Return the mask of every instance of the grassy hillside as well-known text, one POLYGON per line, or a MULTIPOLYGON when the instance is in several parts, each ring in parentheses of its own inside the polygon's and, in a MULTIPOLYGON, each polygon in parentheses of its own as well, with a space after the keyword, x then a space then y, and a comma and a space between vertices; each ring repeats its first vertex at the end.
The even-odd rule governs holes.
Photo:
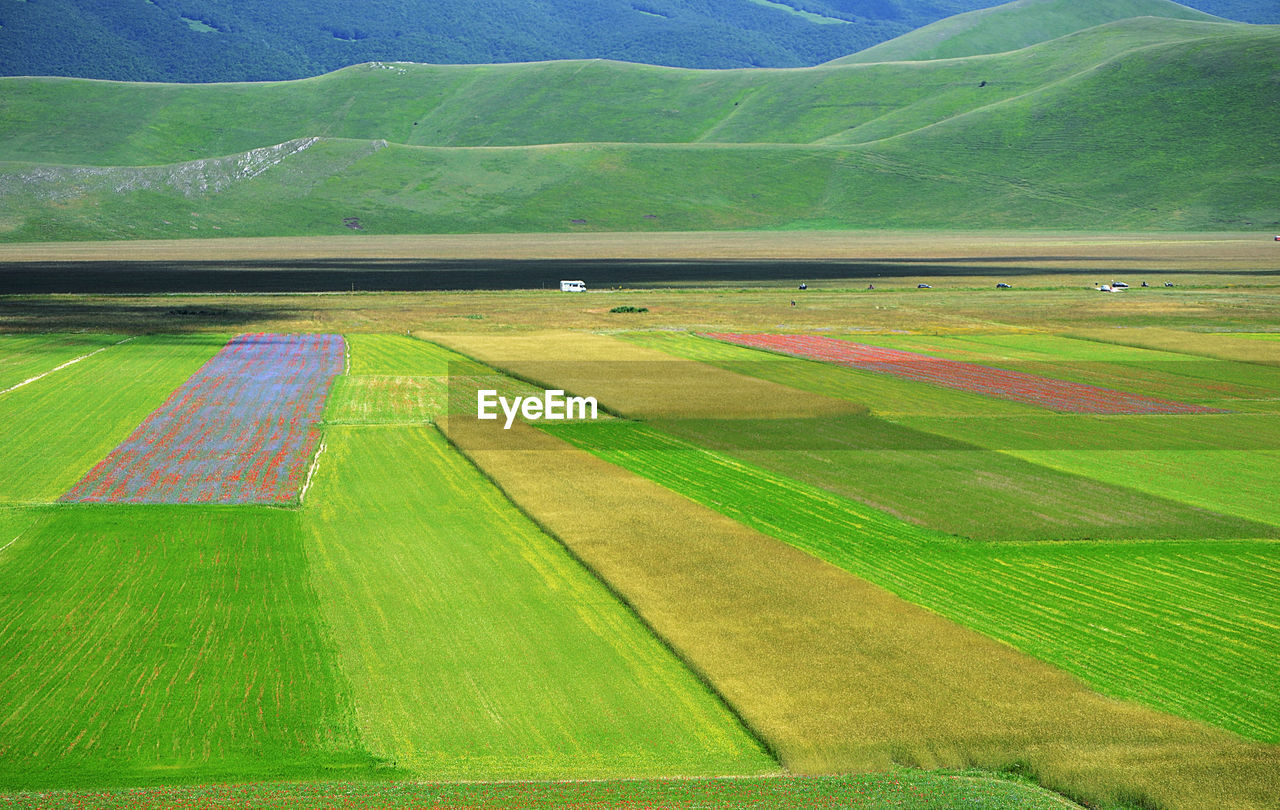
POLYGON ((1075 0, 1016 0, 1011 3, 952 16, 836 61, 836 63, 939 59, 995 53, 1017 49, 1059 37, 1094 26, 1129 18, 1146 16, 1211 22, 1217 18, 1167 0, 1114 0, 1104 3, 1082 3, 1075 0))
MULTIPOLYGON (((0 160, 104 166, 149 166, 231 155, 307 137, 382 140, 401 145, 453 147, 588 143, 816 143, 831 139, 854 143, 883 138, 1045 88, 1098 65, 1131 59, 1143 49, 1211 39, 1225 44, 1226 71, 1255 69, 1231 52, 1259 38, 1274 43, 1267 28, 1149 18, 1127 20, 1020 52, 919 65, 874 64, 794 70, 691 71, 604 61, 553 62, 521 65, 450 66, 366 64, 298 82, 199 85, 139 84, 44 78, 0 79, 5 114, 0 117, 0 160)), ((1127 129, 1140 123, 1124 115, 1110 126, 1127 129)))
POLYGON ((830 227, 1272 229, 1280 218, 1270 187, 1277 181, 1274 111, 1280 91, 1269 77, 1280 69, 1280 29, 1147 17, 1112 22, 1013 53, 920 63, 856 64, 797 70, 690 71, 597 61, 470 67, 367 65, 299 82, 194 86, 124 84, 58 79, 0 79, 0 238, 8 241, 302 234, 830 227))

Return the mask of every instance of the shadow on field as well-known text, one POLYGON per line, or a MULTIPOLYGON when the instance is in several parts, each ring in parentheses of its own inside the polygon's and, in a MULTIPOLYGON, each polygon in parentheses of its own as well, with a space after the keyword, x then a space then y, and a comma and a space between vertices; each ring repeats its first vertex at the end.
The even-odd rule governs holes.
MULTIPOLYGON (((228 292, 262 293, 270 292, 405 291, 557 289, 560 279, 585 279, 590 287, 729 282, 744 283, 884 279, 917 277, 1020 276, 1054 272, 1043 263, 1070 262, 1074 264, 1115 262, 1116 257, 1038 257, 1030 261, 1024 257, 883 258, 852 261, 810 260, 674 260, 635 259, 573 260, 438 260, 354 259, 148 262, 118 261, 0 263, 0 295, 65 293, 128 294, 228 292)), ((1112 269, 1108 277, 1140 272, 1112 269)), ((1162 270, 1160 274, 1171 276, 1194 271, 1162 270)))
POLYGON ((48 298, 15 298, 0 298, 0 331, 10 332, 89 331, 126 334, 153 333, 179 334, 190 331, 207 331, 213 329, 235 329, 244 324, 273 320, 283 320, 292 316, 294 309, 287 307, 262 306, 262 301, 246 301, 244 306, 208 306, 192 305, 188 302, 159 302, 154 305, 107 301, 91 301, 48 298))

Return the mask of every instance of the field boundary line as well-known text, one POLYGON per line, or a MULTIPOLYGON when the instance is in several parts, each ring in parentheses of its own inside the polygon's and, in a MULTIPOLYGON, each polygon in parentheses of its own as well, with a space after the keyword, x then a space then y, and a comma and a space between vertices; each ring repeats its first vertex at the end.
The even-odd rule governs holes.
POLYGON ((47 371, 18 383, 10 387, 0 391, 0 395, 3 395, 37 381, 56 372, 89 358, 112 347, 134 340, 136 336, 131 336, 108 346, 102 347, 94 351, 75 358, 47 371))
POLYGON ((313 458, 305 481, 302 489, 299 494, 298 501, 300 507, 303 503, 306 495, 312 483, 314 474, 318 468, 320 458, 327 446, 326 442, 322 440, 313 458))
POLYGON ((25 528, 24 530, 3 546, 0 546, 0 552, 2 552, 11 546, 19 540, 26 532, 25 528))
MULTIPOLYGON (((496 488, 503 498, 530 521, 536 528, 550 538, 579 566, 619 602, 663 648, 693 676, 737 722, 744 731, 777 766, 785 774, 792 773, 783 760, 780 752, 766 736, 750 722, 739 709, 712 680, 709 675, 657 628, 614 584, 592 565, 558 533, 516 499, 507 488, 500 482, 450 433, 447 420, 443 429, 438 422, 431 427, 491 485, 496 488)), ((543 431, 538 432, 584 454, 591 455, 543 431)))

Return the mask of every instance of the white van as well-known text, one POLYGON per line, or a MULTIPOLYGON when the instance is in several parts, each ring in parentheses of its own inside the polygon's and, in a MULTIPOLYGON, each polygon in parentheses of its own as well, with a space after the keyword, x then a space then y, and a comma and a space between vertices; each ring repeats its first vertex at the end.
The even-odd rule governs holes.
POLYGON ((581 280, 560 280, 560 291, 571 291, 582 292, 586 291, 585 282, 581 280))

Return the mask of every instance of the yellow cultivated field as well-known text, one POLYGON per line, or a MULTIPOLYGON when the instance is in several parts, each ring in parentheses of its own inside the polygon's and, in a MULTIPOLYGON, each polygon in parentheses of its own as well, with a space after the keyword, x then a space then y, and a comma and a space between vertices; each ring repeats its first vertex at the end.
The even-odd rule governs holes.
POLYGON ((1127 329, 1119 333, 1115 330, 1082 330, 1071 336, 1158 350, 1185 353, 1225 360, 1273 365, 1280 365, 1280 340, 1267 339, 1270 335, 1216 333, 1204 334, 1164 328, 1151 328, 1127 329))
POLYGON ((1226 732, 1101 696, 1060 671, 911 604, 796 549, 758 533, 655 484, 522 424, 506 431, 469 419, 451 417, 444 426, 451 440, 539 524, 554 535, 636 609, 663 639, 728 700, 792 771, 806 774, 886 768, 895 764, 1025 768, 1044 785, 1092 803, 1125 802, 1172 808, 1265 808, 1280 794, 1277 747, 1247 743, 1226 732))

